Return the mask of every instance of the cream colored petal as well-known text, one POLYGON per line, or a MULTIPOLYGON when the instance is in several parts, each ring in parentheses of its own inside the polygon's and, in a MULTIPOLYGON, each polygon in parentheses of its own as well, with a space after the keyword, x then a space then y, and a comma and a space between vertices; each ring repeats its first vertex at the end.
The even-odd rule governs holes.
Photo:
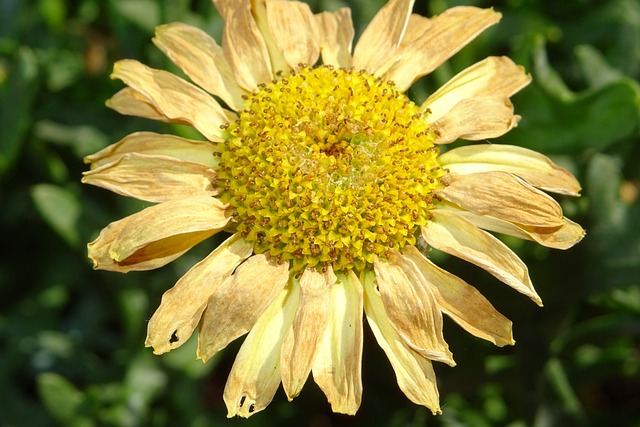
POLYGON ((180 346, 189 338, 200 321, 201 316, 213 291, 228 277, 239 264, 251 255, 253 246, 236 234, 229 238, 214 250, 211 254, 191 268, 172 288, 163 294, 161 303, 148 323, 148 331, 145 343, 146 347, 153 347, 154 354, 162 354, 180 346))
POLYGON ((183 121, 169 119, 147 100, 143 95, 131 88, 127 87, 117 92, 116 94, 106 101, 106 106, 116 111, 121 114, 139 117, 166 122, 171 123, 189 124, 183 121))
POLYGON ((240 416, 246 418, 264 409, 272 400, 280 383, 280 354, 283 339, 293 320, 299 298, 297 286, 288 286, 280 292, 256 321, 238 353, 230 373, 225 387, 223 396, 228 412, 228 417, 240 416))
POLYGON ((127 153, 113 161, 91 170, 83 173, 82 183, 88 184, 107 189, 121 195, 151 202, 164 202, 172 200, 205 195, 213 196, 217 194, 214 184, 217 175, 214 170, 202 164, 184 161, 166 156, 127 153))
POLYGON ((119 79, 147 98, 152 105, 165 116, 172 120, 184 121, 191 124, 206 137, 213 141, 219 141, 225 136, 221 126, 235 119, 235 115, 229 111, 224 109, 207 93, 188 82, 166 71, 152 69, 134 60, 121 60, 116 63, 111 78, 119 79))
POLYGON ((512 322, 497 311, 485 297, 475 288, 469 285, 461 279, 438 267, 425 257, 414 246, 410 246, 405 249, 405 260, 413 263, 424 277, 429 285, 441 310, 467 331, 475 336, 489 341, 500 347, 514 344, 512 332, 512 322))
POLYGON ((96 168, 119 159, 125 155, 134 153, 146 155, 154 155, 167 156, 189 162, 199 163, 210 168, 216 168, 219 158, 213 155, 217 150, 214 144, 208 141, 191 140, 168 134, 159 134, 151 132, 137 132, 127 136, 118 142, 84 158, 84 163, 90 163, 92 169, 96 168))
POLYGON ((334 12, 323 12, 316 15, 317 24, 319 29, 319 33, 320 47, 323 63, 338 68, 347 68, 351 66, 352 56, 351 57, 352 44, 355 33, 352 21, 351 12, 350 8, 341 8, 334 12))
POLYGON ((487 215, 525 226, 550 228, 555 227, 561 227, 564 223, 561 207, 555 200, 545 193, 529 185, 521 179, 508 173, 500 171, 496 172, 487 172, 464 175, 449 173, 441 180, 446 186, 436 191, 439 196, 460 206, 464 209, 480 215, 487 215))
POLYGON ((396 252, 391 252, 387 261, 376 258, 374 264, 377 286, 383 302, 386 316, 397 332, 410 348, 427 358, 455 366, 451 353, 443 336, 443 324, 442 315, 431 291, 423 276, 418 274, 415 268, 402 260, 402 255, 396 252))
POLYGON ((362 323, 363 303, 362 286, 352 270, 346 275, 338 274, 336 283, 332 288, 332 307, 329 317, 328 326, 318 345, 312 369, 314 380, 327 397, 333 412, 354 415, 360 406, 362 395, 362 383, 361 374, 363 338, 362 331, 362 323))
POLYGON ((153 41, 177 66, 181 68, 192 81, 210 93, 219 97, 231 108, 236 111, 242 110, 244 101, 241 96, 246 93, 238 86, 230 66, 225 58, 222 48, 205 32, 195 27, 179 22, 160 26, 156 28, 156 36, 153 41))
POLYGON ((503 243, 493 236, 477 227, 461 216, 452 212, 443 212, 439 210, 432 210, 433 220, 428 221, 426 225, 422 227, 422 235, 428 244, 439 250, 472 263, 482 268, 509 286, 532 299, 537 305, 542 306, 542 302, 532 285, 527 268, 520 258, 503 243))
POLYGON ((387 356, 395 372, 398 384, 403 393, 414 403, 425 406, 431 410, 434 415, 441 413, 436 378, 431 361, 409 348, 390 322, 386 314, 381 297, 376 287, 374 273, 365 273, 363 282, 364 288, 364 307, 369 325, 378 343, 387 356))
POLYGON ((499 171, 508 172, 518 176, 533 186, 548 191, 566 195, 579 196, 581 187, 578 181, 570 172, 554 163, 547 157, 537 152, 518 146, 495 144, 478 144, 459 147, 448 151, 437 158, 440 164, 452 172, 465 175, 480 172, 499 171))
POLYGON ((300 300, 293 323, 284 340, 281 356, 282 385, 290 401, 299 394, 310 372, 317 345, 325 332, 332 309, 332 288, 337 279, 330 267, 326 272, 322 273, 312 269, 306 269, 299 280, 300 292, 300 300))
POLYGON ((266 83, 272 80, 273 76, 269 52, 264 39, 252 15, 250 0, 214 0, 214 4, 224 19, 223 38, 222 45, 224 53, 239 86, 250 92, 257 91, 259 83, 266 83))
POLYGON ((482 140, 501 136, 516 126, 521 117, 513 114, 513 106, 507 97, 480 96, 461 101, 457 104, 442 117, 432 122, 427 115, 427 120, 437 135, 435 144, 448 144, 460 138, 468 140, 482 140))
POLYGON ((239 266, 233 275, 229 278, 211 294, 208 305, 203 315, 199 332, 197 353, 199 358, 205 362, 226 346, 232 341, 246 333, 251 329, 258 318, 274 300, 284 287, 289 279, 289 267, 288 263, 277 264, 263 253, 253 256, 239 266))
MULTIPOLYGON (((422 35, 411 42, 404 45, 394 56, 394 63, 387 73, 386 78, 395 82, 399 91, 406 91, 414 81, 434 70, 466 45, 485 29, 497 23, 502 16, 491 9, 483 9, 462 6, 448 9, 440 15, 434 17, 428 21, 422 21, 422 35)), ((413 32, 419 32, 419 26, 413 32)))
POLYGON ((376 75, 384 75, 393 62, 397 50, 405 33, 410 14, 415 0, 391 0, 380 9, 366 28, 356 44, 353 56, 353 65, 356 70, 365 70, 376 75))
POLYGON ((525 72, 523 67, 517 65, 507 57, 489 57, 462 71, 441 87, 424 102, 421 108, 430 110, 429 121, 435 121, 442 117, 458 103, 463 100, 479 96, 510 97, 530 83, 532 77, 525 72))
POLYGON ((266 8, 268 25, 276 44, 290 67, 294 69, 298 68, 299 64, 306 64, 311 67, 317 62, 320 50, 319 45, 319 31, 313 14, 307 4, 295 1, 266 0, 266 8))
POLYGON ((161 258, 189 248, 219 231, 225 227, 229 219, 225 216, 225 205, 215 198, 207 196, 199 196, 190 198, 170 201, 149 207, 131 216, 132 220, 124 226, 109 248, 109 254, 117 262, 124 264, 132 264, 152 258, 161 258))

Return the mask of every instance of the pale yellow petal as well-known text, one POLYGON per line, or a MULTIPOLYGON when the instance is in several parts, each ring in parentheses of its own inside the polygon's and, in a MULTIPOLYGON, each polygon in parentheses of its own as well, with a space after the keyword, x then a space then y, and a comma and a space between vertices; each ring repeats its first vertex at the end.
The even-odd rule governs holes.
POLYGON ((205 362, 226 346, 232 341, 246 333, 251 329, 258 318, 273 301, 288 282, 289 278, 289 267, 288 263, 277 264, 263 253, 251 257, 238 267, 234 274, 221 285, 217 287, 211 295, 206 309, 203 315, 199 332, 197 353, 199 358, 205 362))
POLYGON ((351 12, 350 8, 341 8, 334 12, 323 12, 316 15, 319 31, 320 47, 323 63, 338 68, 347 68, 351 66, 352 56, 351 57, 352 44, 355 32, 352 21, 351 12))
POLYGON ((283 339, 292 322, 299 299, 298 294, 299 290, 298 286, 288 286, 280 292, 256 321, 238 353, 226 383, 223 396, 228 412, 228 417, 240 416, 246 418, 264 409, 272 400, 280 383, 280 354, 283 339))
POLYGON ((513 114, 513 106, 508 98, 492 96, 480 96, 466 99, 458 103, 442 117, 432 122, 427 115, 427 120, 437 136, 435 144, 448 144, 460 138, 468 140, 482 140, 501 136, 516 126, 521 117, 513 114))
POLYGON ((430 121, 438 120, 454 107, 458 103, 466 99, 479 96, 510 97, 531 82, 531 76, 526 73, 523 67, 517 65, 510 59, 506 57, 489 57, 462 71, 442 86, 424 102, 421 108, 430 110, 430 121))
POLYGON ((246 93, 238 85, 235 80, 234 75, 221 47, 206 33, 198 28, 179 22, 169 24, 156 27, 156 36, 153 41, 177 66, 181 68, 192 81, 210 93, 219 97, 231 108, 236 111, 242 110, 243 102, 242 95, 246 93))
POLYGON ((166 71, 152 69, 134 60, 121 60, 116 63, 111 78, 119 79, 146 97, 153 106, 169 119, 183 121, 191 124, 206 137, 213 141, 219 141, 225 136, 221 126, 235 119, 235 115, 229 111, 222 108, 213 97, 194 85, 166 71))
POLYGON ((219 246, 206 258, 192 267, 171 289, 164 293, 160 305, 148 323, 148 331, 145 345, 153 348, 155 354, 162 354, 180 346, 189 338, 200 321, 201 316, 213 291, 228 277, 239 264, 252 254, 252 245, 236 234, 229 238, 219 246))
POLYGON ((106 101, 106 106, 116 111, 121 114, 145 118, 169 123, 190 124, 180 120, 172 120, 167 117, 148 101, 146 97, 133 89, 126 86, 106 101))
POLYGON ((532 299, 537 304, 542 306, 541 300, 534 289, 526 266, 520 258, 503 243, 493 236, 477 227, 461 216, 452 212, 445 212, 438 210, 432 210, 433 219, 429 221, 422 228, 422 235, 428 244, 439 250, 472 263, 482 268, 509 286, 532 299))
POLYGON ((442 315, 431 291, 423 276, 419 275, 415 267, 402 260, 402 255, 394 251, 389 253, 389 260, 381 260, 376 257, 374 264, 377 286, 382 299, 386 316, 397 332, 410 348, 427 358, 455 366, 451 353, 443 336, 443 324, 442 315))
POLYGON ((353 272, 349 271, 348 275, 337 274, 337 282, 332 288, 332 307, 329 317, 328 325, 323 336, 318 344, 312 370, 314 380, 327 397, 333 412, 354 415, 359 408, 362 396, 362 383, 361 374, 363 338, 362 331, 363 296, 360 282, 353 272))
POLYGON ((395 55, 405 33, 410 14, 415 0, 391 0, 380 9, 366 28, 356 44, 353 56, 353 65, 356 70, 365 70, 376 75, 383 75, 393 63, 395 55))
POLYGON ((324 273, 308 268, 303 273, 299 281, 300 291, 300 300, 293 323, 284 340, 281 357, 282 385, 290 401, 299 394, 311 370, 314 356, 316 352, 317 345, 324 333, 332 310, 332 288, 337 279, 331 268, 324 273))
POLYGON ((441 165, 452 172, 465 175, 480 172, 499 171, 508 172, 518 176, 533 186, 548 191, 566 195, 578 196, 581 189, 579 182, 570 172, 554 163, 547 157, 537 152, 518 146, 495 144, 477 144, 463 146, 450 150, 439 156, 438 160, 441 165))
POLYGON ((313 14, 307 4, 295 1, 266 0, 266 8, 268 25, 277 45, 289 66, 294 69, 298 68, 299 64, 305 64, 311 67, 317 62, 320 50, 319 45, 319 31, 313 14))
MULTIPOLYGON (((412 83, 420 77, 430 73, 465 46, 487 28, 497 23, 502 16, 491 9, 483 9, 462 6, 451 8, 427 21, 422 22, 422 35, 411 42, 406 44, 395 54, 394 63, 387 73, 386 78, 395 82, 398 89, 403 92, 410 87, 412 83)), ((417 32, 420 28, 413 31, 417 32)))
POLYGON ((449 173, 441 180, 446 186, 436 191, 437 195, 460 206, 464 209, 480 215, 487 215, 525 226, 550 228, 561 227, 564 223, 561 207, 555 200, 545 193, 529 185, 521 179, 509 173, 497 171, 499 172, 487 172, 464 175, 449 173))
POLYGON ((137 132, 127 136, 118 142, 84 158, 84 163, 90 163, 92 169, 96 168, 119 159, 127 154, 135 153, 147 155, 154 155, 167 156, 188 162, 199 163, 213 169, 218 165, 218 158, 213 154, 217 151, 215 145, 208 141, 200 141, 182 138, 174 135, 149 132, 137 132))
POLYGON ((489 341, 500 347, 514 344, 512 332, 512 322, 497 311, 485 297, 475 288, 469 285, 461 279, 438 267, 425 257, 414 246, 408 246, 404 251, 405 260, 411 260, 426 280, 431 289, 440 309, 462 327, 475 336, 489 341))
POLYGON ((365 273, 363 281, 364 289, 364 308, 369 325, 378 343, 387 356, 395 372, 398 384, 403 393, 413 402, 426 407, 431 410, 434 415, 441 413, 435 373, 430 360, 422 356, 407 346, 405 342, 398 334, 386 315, 381 296, 376 288, 374 273, 365 273))
POLYGON ((163 202, 195 196, 216 195, 217 191, 214 185, 217 176, 214 170, 202 164, 189 162, 166 156, 131 153, 126 153, 113 161, 91 170, 83 173, 82 182, 104 188, 121 195, 151 202, 163 202))

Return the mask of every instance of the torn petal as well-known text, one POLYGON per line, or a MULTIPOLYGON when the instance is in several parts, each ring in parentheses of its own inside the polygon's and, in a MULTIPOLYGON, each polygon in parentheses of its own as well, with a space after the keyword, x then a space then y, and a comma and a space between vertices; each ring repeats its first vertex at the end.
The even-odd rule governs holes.
POLYGON ((313 14, 309 6, 305 3, 294 1, 270 0, 266 2, 267 21, 275 42, 289 66, 293 69, 298 68, 299 64, 306 64, 311 67, 316 63, 319 56, 319 31, 313 14))
POLYGON ((341 8, 334 12, 323 12, 316 15, 319 31, 320 47, 323 63, 338 68, 347 68, 351 66, 352 58, 351 54, 352 44, 355 32, 352 21, 350 8, 341 8))

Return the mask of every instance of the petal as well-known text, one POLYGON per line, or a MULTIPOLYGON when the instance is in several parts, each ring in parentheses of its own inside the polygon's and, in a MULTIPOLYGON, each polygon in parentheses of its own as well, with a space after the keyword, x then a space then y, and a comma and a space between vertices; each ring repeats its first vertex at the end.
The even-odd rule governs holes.
POLYGON ((538 305, 542 307, 542 303, 531 282, 527 268, 520 258, 503 243, 493 236, 475 226, 461 216, 452 212, 445 212, 435 209, 430 211, 434 218, 422 227, 422 235, 428 244, 439 250, 472 263, 482 268, 509 286, 532 299, 538 305))
POLYGON ((475 288, 469 285, 461 279, 438 267, 425 257, 413 246, 408 246, 405 250, 404 257, 413 263, 426 279, 441 310, 467 331, 475 336, 489 341, 500 347, 514 344, 512 333, 512 322, 497 311, 485 297, 475 288))
MULTIPOLYGON (((403 92, 410 87, 412 83, 420 77, 430 73, 451 57, 466 45, 485 29, 497 23, 502 16, 491 9, 483 9, 462 6, 451 8, 430 20, 421 21, 422 35, 409 43, 403 45, 394 56, 394 63, 387 73, 386 78, 395 82, 398 89, 403 92)), ((416 28, 413 32, 419 32, 416 28)))
POLYGON ((189 162, 199 163, 213 169, 219 162, 213 154, 217 151, 215 145, 207 141, 190 140, 173 135, 148 132, 137 132, 127 136, 118 142, 84 158, 84 163, 90 163, 93 169, 120 159, 127 154, 136 153, 146 155, 154 155, 167 156, 189 162))
POLYGON ((355 33, 349 8, 341 8, 334 12, 323 12, 316 15, 317 23, 319 30, 320 47, 323 63, 338 68, 346 68, 350 67, 352 58, 351 53, 353 39, 355 33))
POLYGON ((141 94, 131 88, 127 87, 122 89, 106 101, 106 106, 116 111, 121 114, 139 117, 166 122, 172 123, 189 124, 180 120, 171 120, 162 113, 141 94))
POLYGON ((180 346, 190 337, 199 322, 210 295, 233 271, 239 264, 252 254, 252 245, 241 238, 236 234, 229 238, 214 250, 209 256, 194 266, 169 290, 163 294, 161 304, 149 321, 147 337, 145 343, 146 347, 153 347, 154 354, 162 354, 180 346))
POLYGON ((436 144, 448 144, 460 138, 468 140, 480 140, 502 136, 517 125, 521 117, 513 114, 513 106, 508 98, 492 96, 481 96, 473 98, 466 99, 458 103, 442 117, 432 122, 427 115, 427 120, 437 135, 436 144))
POLYGON ((152 69, 134 60, 121 60, 116 63, 111 78, 119 79, 146 97, 149 102, 159 111, 169 119, 183 121, 192 125, 206 137, 213 141, 218 141, 225 136, 221 126, 236 118, 230 111, 224 109, 207 93, 188 82, 166 71, 152 69))
POLYGON ((563 226, 564 222, 561 208, 557 202, 545 193, 532 187, 518 177, 505 172, 486 172, 466 175, 461 175, 449 173, 441 180, 446 186, 436 191, 439 196, 460 206, 464 209, 480 215, 487 215, 525 226, 550 228, 563 226))
POLYGON ((301 64, 312 66, 316 63, 319 56, 319 31, 313 14, 309 6, 305 3, 294 1, 270 0, 266 2, 267 21, 275 42, 290 67, 295 69, 301 64))
POLYGON ((235 80, 234 75, 221 47, 206 33, 198 28, 183 23, 177 22, 156 27, 156 36, 153 41, 177 66, 181 68, 192 81, 210 93, 219 97, 230 107, 236 111, 241 110, 244 102, 242 96, 245 92, 239 87, 235 80))
POLYGON ((427 358, 455 366, 452 356, 442 334, 443 324, 442 315, 431 291, 423 276, 419 274, 415 267, 402 260, 402 255, 396 252, 391 252, 388 261, 381 260, 376 257, 374 264, 377 286, 382 299, 386 316, 397 332, 410 348, 427 358))
POLYGON ((362 34, 355 48, 353 56, 353 65, 356 70, 365 70, 376 75, 383 75, 393 63, 395 53, 404 35, 412 8, 415 0, 391 0, 379 10, 362 34))
POLYGON ((107 189, 121 195, 151 202, 163 202, 176 199, 202 195, 214 196, 218 193, 214 186, 216 175, 214 170, 202 164, 184 161, 166 156, 127 153, 113 161, 91 170, 83 173, 82 183, 88 184, 107 189))
POLYGON ((363 336, 362 331, 362 315, 363 305, 362 286, 352 270, 347 275, 337 274, 337 281, 332 288, 332 306, 327 327, 317 349, 312 369, 314 380, 327 397, 333 412, 354 415, 360 406, 362 394, 362 381, 361 376, 363 336))
POLYGON ((264 254, 258 254, 253 256, 238 267, 234 274, 221 285, 214 290, 209 299, 208 305, 204 313, 199 333, 197 355, 205 362, 231 342, 249 331, 259 317, 281 292, 289 279, 289 263, 276 264, 264 254))
POLYGON ((386 315, 381 296, 375 286, 375 277, 373 273, 365 273, 363 282, 364 288, 364 307, 369 325, 378 343, 386 354, 395 372, 398 384, 403 393, 414 403, 425 406, 431 410, 433 414, 440 414, 439 397, 435 374, 431 361, 409 348, 404 341, 398 334, 386 315))
POLYGON ((283 339, 292 322, 298 301, 298 286, 289 286, 281 291, 256 321, 239 351, 228 378, 224 391, 223 397, 228 410, 228 417, 239 416, 246 418, 264 409, 272 400, 280 383, 280 354, 283 339))
POLYGON ((507 57, 488 57, 459 73, 440 88, 425 101, 421 108, 430 110, 430 121, 435 121, 442 117, 458 103, 463 100, 479 96, 510 97, 530 83, 532 77, 525 72, 523 67, 517 65, 507 57))
POLYGON ((510 145, 492 144, 465 145, 448 151, 437 158, 439 163, 450 171, 459 174, 469 174, 481 172, 496 171, 508 172, 518 176, 533 186, 547 191, 574 196, 578 196, 581 189, 580 184, 570 172, 554 163, 547 157, 535 151, 520 147, 510 145))
POLYGON ((332 308, 332 288, 337 279, 330 267, 324 274, 308 267, 303 273, 299 281, 300 291, 300 300, 293 323, 284 340, 281 356, 281 367, 283 387, 290 401, 299 394, 311 370, 313 360, 318 343, 322 337, 326 328, 332 308))

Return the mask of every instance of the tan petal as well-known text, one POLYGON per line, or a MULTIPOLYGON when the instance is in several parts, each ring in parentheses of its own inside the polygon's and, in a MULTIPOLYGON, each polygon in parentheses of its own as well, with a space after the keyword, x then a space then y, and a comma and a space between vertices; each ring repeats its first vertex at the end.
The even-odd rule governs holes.
POLYGON ((341 8, 334 12, 323 12, 316 15, 317 23, 319 30, 320 47, 323 63, 338 68, 347 68, 351 66, 351 52, 353 39, 355 33, 349 8, 341 8))
POLYGON ((223 38, 222 45, 224 53, 239 86, 250 92, 257 90, 259 84, 269 82, 273 77, 269 53, 263 37, 252 15, 250 0, 214 0, 214 4, 224 19, 223 38))
POLYGON ((308 268, 303 273, 299 281, 300 291, 300 300, 293 323, 284 340, 281 356, 281 366, 283 387, 290 401, 299 394, 312 368, 313 358, 316 352, 317 345, 324 333, 332 310, 332 288, 337 279, 331 268, 324 273, 308 268))
POLYGON ((154 354, 162 354, 180 346, 190 337, 199 322, 208 300, 213 291, 228 277, 239 264, 252 254, 252 245, 241 238, 236 234, 229 238, 214 250, 211 254, 191 268, 171 289, 164 293, 160 306, 149 321, 147 337, 145 343, 146 347, 153 347, 154 354))
POLYGON ((179 120, 170 120, 145 98, 143 95, 131 88, 127 87, 122 89, 106 101, 106 106, 116 111, 121 114, 126 115, 139 117, 166 122, 172 123, 189 124, 179 120))
POLYGON ((513 106, 507 97, 480 96, 464 100, 458 103, 442 117, 432 123, 427 115, 427 120, 438 136, 434 143, 439 144, 448 144, 460 138, 468 140, 482 140, 501 136, 516 126, 521 117, 513 114, 513 106))
POLYGON ((199 333, 197 355, 205 362, 235 339, 246 333, 251 329, 258 318, 279 294, 289 279, 289 263, 276 264, 264 254, 258 254, 253 256, 238 267, 234 274, 230 277, 211 294, 208 305, 203 315, 202 322, 199 333))
POLYGON ((244 102, 241 96, 245 93, 237 84, 230 66, 225 58, 222 48, 205 32, 195 27, 179 22, 156 27, 156 36, 153 41, 177 66, 181 68, 192 81, 210 93, 219 97, 230 107, 237 111, 241 110, 244 102))
POLYGON ((312 369, 314 380, 327 397, 333 412, 354 415, 359 408, 362 396, 362 385, 361 374, 363 337, 362 332, 362 315, 363 305, 362 286, 352 270, 346 275, 338 274, 336 283, 332 288, 332 308, 324 335, 318 345, 312 369))
POLYGON ((189 162, 199 163, 210 168, 216 168, 219 159, 213 153, 217 151, 215 145, 207 141, 191 140, 168 134, 159 134, 151 132, 137 132, 127 136, 118 142, 84 158, 84 163, 90 163, 93 169, 117 160, 127 154, 136 153, 146 155, 154 155, 167 156, 189 162))
POLYGON ((500 347, 514 344, 512 333, 512 322, 497 311, 485 297, 475 288, 469 285, 461 279, 438 267, 425 257, 414 246, 410 246, 405 249, 404 257, 413 263, 426 279, 441 310, 467 331, 475 336, 489 341, 500 347))
POLYGON ((436 378, 431 361, 409 348, 390 322, 386 314, 381 297, 375 285, 375 276, 371 273, 365 273, 363 282, 364 288, 364 307, 369 325, 378 343, 387 356, 395 372, 398 384, 403 393, 414 403, 425 406, 431 410, 434 415, 441 413, 436 378))
POLYGON ((462 71, 442 86, 424 102, 421 108, 430 110, 429 121, 435 121, 442 117, 458 103, 463 100, 479 96, 510 97, 530 83, 532 77, 525 72, 523 67, 517 65, 507 57, 489 57, 462 71))
POLYGON ((497 144, 478 144, 462 146, 448 151, 437 158, 440 164, 452 172, 465 175, 481 172, 498 171, 508 172, 518 176, 533 186, 547 191, 574 196, 578 196, 581 189, 580 184, 570 172, 554 163, 547 157, 537 152, 521 147, 497 144))
POLYGON ((228 412, 228 417, 239 416, 246 418, 264 409, 272 400, 280 383, 280 354, 283 339, 292 322, 298 301, 298 286, 289 286, 280 291, 278 295, 256 321, 238 353, 230 373, 225 387, 223 396, 228 412))
POLYGON ((429 221, 422 228, 422 235, 428 244, 439 250, 477 265, 519 292, 527 296, 541 307, 542 303, 531 282, 527 268, 520 258, 503 243, 493 236, 475 226, 463 217, 452 212, 443 212, 439 210, 432 210, 433 220, 429 221))
POLYGON ((543 192, 532 187, 521 179, 508 173, 497 171, 462 175, 449 173, 441 180, 446 186, 436 191, 439 196, 460 206, 464 209, 480 215, 487 215, 525 226, 550 228, 563 226, 564 222, 561 208, 555 200, 543 192))
POLYGON ((305 3, 294 1, 268 0, 266 3, 267 21, 275 42, 290 67, 295 69, 301 64, 312 66, 316 63, 319 56, 319 31, 313 14, 309 6, 305 3))
POLYGON ((206 195, 213 196, 217 194, 214 184, 217 175, 214 170, 202 164, 184 161, 166 156, 127 153, 113 161, 91 170, 83 173, 82 183, 88 184, 107 189, 121 195, 151 202, 162 202, 195 196, 206 195))
POLYGON ((421 36, 402 46, 396 54, 394 63, 387 73, 386 78, 395 82, 399 91, 406 91, 414 81, 434 70, 466 45, 485 29, 500 21, 501 15, 491 9, 483 9, 462 6, 448 9, 440 15, 413 25, 419 27, 411 30, 416 33, 422 30, 421 36))
POLYGON ((415 267, 404 261, 399 253, 392 252, 387 261, 376 258, 374 262, 377 286, 383 302, 386 316, 397 332, 410 348, 427 358, 455 366, 452 356, 442 334, 443 324, 442 315, 431 291, 423 276, 419 274, 415 267))
POLYGON ((152 69, 134 60, 121 60, 116 63, 111 78, 119 79, 146 97, 151 104, 164 115, 170 119, 184 121, 191 124, 206 137, 213 141, 219 141, 225 136, 221 126, 236 118, 230 111, 224 109, 207 93, 188 82, 166 71, 152 69))
POLYGON ((358 70, 365 70, 376 75, 383 75, 393 63, 396 52, 405 33, 410 14, 415 0, 391 0, 380 9, 366 28, 358 41, 353 54, 353 66, 358 70))

